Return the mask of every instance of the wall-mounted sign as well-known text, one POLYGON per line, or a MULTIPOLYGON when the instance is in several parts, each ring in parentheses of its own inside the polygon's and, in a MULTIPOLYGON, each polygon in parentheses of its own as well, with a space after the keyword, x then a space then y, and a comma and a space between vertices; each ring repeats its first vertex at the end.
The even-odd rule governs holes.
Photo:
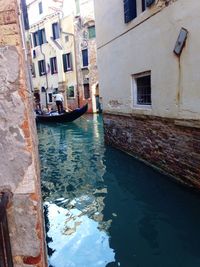
POLYGON ((188 33, 187 29, 183 28, 181 28, 178 38, 175 45, 174 52, 177 56, 180 56, 181 53, 185 44, 187 37, 188 33))

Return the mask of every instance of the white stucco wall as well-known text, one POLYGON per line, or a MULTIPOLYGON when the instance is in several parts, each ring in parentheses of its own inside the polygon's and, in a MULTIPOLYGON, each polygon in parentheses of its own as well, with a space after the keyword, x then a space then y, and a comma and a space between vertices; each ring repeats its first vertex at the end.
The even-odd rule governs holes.
POLYGON ((178 0, 160 11, 160 6, 154 6, 141 14, 134 20, 130 23, 124 24, 123 3, 119 0, 99 1, 95 0, 95 7, 98 53, 98 65, 100 77, 100 91, 103 98, 103 103, 104 111, 130 113, 138 113, 175 118, 196 119, 200 119, 200 89, 199 91, 200 77, 199 73, 200 65, 200 59, 198 52, 200 45, 200 29, 198 25, 200 24, 200 2, 193 0, 178 0), (134 107, 133 102, 133 91, 131 79, 131 75, 145 71, 151 71, 152 104, 151 108, 146 109, 134 107), (173 52, 174 47, 181 27, 185 28, 189 31, 187 40, 179 61, 179 59, 173 52))
POLYGON ((63 17, 67 16, 72 13, 75 13, 75 1, 73 0, 66 0, 60 1, 62 0, 57 1, 51 0, 34 0, 36 1, 30 0, 26 0, 27 5, 27 9, 29 18, 29 22, 30 26, 31 26, 47 16, 56 12, 57 11, 59 12, 60 10, 61 17, 63 17), (39 14, 39 8, 38 6, 41 1, 42 3, 43 10, 42 14, 39 14))

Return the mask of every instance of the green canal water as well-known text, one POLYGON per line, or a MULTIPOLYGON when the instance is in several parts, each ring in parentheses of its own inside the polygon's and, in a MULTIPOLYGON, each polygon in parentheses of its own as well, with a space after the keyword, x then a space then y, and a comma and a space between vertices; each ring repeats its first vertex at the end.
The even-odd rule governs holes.
POLYGON ((101 116, 87 116, 72 123, 51 125, 43 124, 38 124, 39 148, 41 163, 42 189, 44 204, 44 212, 45 216, 49 259, 49 266, 58 267, 110 267, 114 266, 129 267, 200 267, 200 196, 178 185, 156 171, 122 152, 104 145, 102 121, 101 116))

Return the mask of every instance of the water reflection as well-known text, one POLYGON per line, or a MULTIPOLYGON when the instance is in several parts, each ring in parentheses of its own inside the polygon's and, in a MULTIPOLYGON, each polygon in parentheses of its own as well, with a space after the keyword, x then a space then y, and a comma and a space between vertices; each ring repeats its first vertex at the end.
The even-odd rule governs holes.
MULTIPOLYGON (((112 249, 110 249, 108 236, 105 231, 100 230, 98 227, 98 222, 90 218, 87 214, 87 210, 81 210, 74 207, 72 208, 65 209, 54 204, 46 203, 45 205, 48 210, 48 217, 50 222, 48 234, 51 238, 50 242, 48 244, 49 248, 53 251, 49 260, 51 266, 88 266, 86 267, 100 266, 102 267, 114 259, 114 254, 112 249)), ((76 203, 76 201, 72 201, 69 205, 74 206, 76 203)), ((81 203, 81 200, 76 200, 80 203, 81 203)))
POLYGON ((103 221, 104 200, 107 190, 104 183, 103 176, 105 172, 105 167, 103 159, 105 148, 104 149, 101 118, 93 116, 84 119, 80 119, 78 123, 50 125, 38 125, 38 129, 42 171, 42 188, 45 204, 46 225, 49 260, 50 265, 55 267, 74 266, 85 266, 89 267, 98 266, 104 267, 110 262, 114 261, 114 252, 109 246, 109 239, 108 230, 111 220, 103 221))
POLYGON ((45 205, 46 225, 49 259, 50 266, 57 267, 93 267, 97 266, 106 267, 118 266, 125 267, 196 267, 200 265, 199 241, 200 237, 200 215, 199 211, 200 201, 199 195, 189 192, 185 189, 178 186, 162 175, 127 155, 110 147, 105 147, 103 140, 103 133, 101 117, 95 116, 88 116, 70 124, 38 125, 39 143, 42 171, 42 188, 45 205))

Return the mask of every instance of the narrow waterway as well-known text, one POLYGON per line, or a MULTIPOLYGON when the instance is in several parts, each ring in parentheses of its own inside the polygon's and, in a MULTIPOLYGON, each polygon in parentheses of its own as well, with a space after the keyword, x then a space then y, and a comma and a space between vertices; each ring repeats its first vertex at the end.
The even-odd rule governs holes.
POLYGON ((39 146, 42 174, 42 186, 49 258, 49 266, 56 267, 110 267, 114 266, 129 267, 200 267, 200 196, 178 185, 156 171, 122 152, 104 145, 102 123, 101 116, 87 116, 69 124, 38 125, 39 146))

